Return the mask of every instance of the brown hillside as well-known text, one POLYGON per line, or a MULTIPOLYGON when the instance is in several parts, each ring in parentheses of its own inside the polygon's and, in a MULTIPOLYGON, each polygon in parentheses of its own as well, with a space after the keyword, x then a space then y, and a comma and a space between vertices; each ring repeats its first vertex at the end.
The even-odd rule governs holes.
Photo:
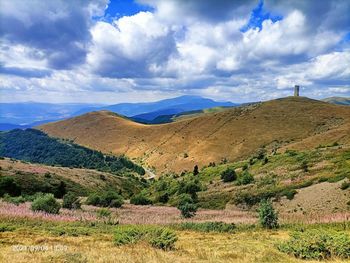
POLYGON ((71 139, 80 144, 106 152, 126 155, 133 158, 138 158, 148 165, 156 168, 158 172, 190 170, 196 164, 201 166, 206 165, 210 162, 219 162, 225 158, 230 161, 240 159, 255 153, 259 148, 265 146, 270 150, 292 144, 297 148, 310 147, 333 142, 346 143, 350 142, 350 107, 330 104, 301 97, 290 97, 248 106, 229 109, 221 112, 204 114, 200 116, 171 123, 159 125, 145 125, 136 123, 107 111, 94 112, 62 121, 46 124, 38 128, 52 136, 71 139))

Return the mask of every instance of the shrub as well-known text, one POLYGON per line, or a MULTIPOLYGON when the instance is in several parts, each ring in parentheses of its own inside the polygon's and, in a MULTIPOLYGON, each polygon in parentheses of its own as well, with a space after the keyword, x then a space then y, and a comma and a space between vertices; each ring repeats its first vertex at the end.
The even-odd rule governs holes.
POLYGON ((278 226, 278 217, 277 213, 274 209, 270 200, 262 200, 260 203, 259 210, 258 208, 259 217, 259 221, 261 225, 265 228, 271 229, 279 227, 278 226))
POLYGON ((89 195, 86 201, 86 204, 90 205, 99 206, 101 202, 101 198, 99 194, 95 193, 93 193, 89 195))
POLYGON ((105 208, 102 208, 98 210, 97 213, 98 217, 103 218, 103 217, 107 217, 111 216, 111 212, 110 210, 105 208))
POLYGON ((158 193, 158 195, 156 197, 155 202, 166 203, 169 201, 169 194, 166 192, 162 192, 164 193, 158 193))
POLYGON ((102 194, 100 194, 94 193, 90 195, 89 196, 86 201, 87 204, 96 206, 107 207, 113 207, 117 208, 121 207, 123 203, 123 197, 114 192, 110 191, 107 192, 102 194))
POLYGON ((221 178, 223 181, 224 182, 231 182, 236 180, 237 178, 237 177, 236 173, 234 169, 229 168, 227 169, 221 173, 221 178))
POLYGON ((15 227, 4 224, 0 224, 0 233, 3 232, 10 232, 15 230, 16 229, 15 227))
POLYGON ((303 160, 305 161, 302 161, 300 168, 305 172, 308 172, 309 171, 308 166, 308 165, 307 161, 303 160))
POLYGON ((26 199, 25 198, 21 196, 15 197, 11 197, 10 195, 6 194, 5 194, 3 198, 3 201, 10 203, 12 203, 18 205, 21 203, 27 202, 26 201, 26 199))
POLYGON ((8 194, 11 196, 17 196, 21 194, 21 188, 14 179, 13 177, 5 176, 0 176, 0 197, 7 193, 8 194))
POLYGON ((190 218, 195 216, 197 210, 197 206, 194 202, 190 195, 186 194, 182 194, 180 197, 180 199, 177 208, 180 210, 182 217, 186 218, 190 218))
POLYGON ((63 208, 74 209, 80 209, 81 205, 81 204, 78 197, 74 193, 70 192, 63 196, 63 202, 62 206, 63 208))
POLYGON ((152 201, 143 194, 142 193, 138 193, 140 194, 135 195, 130 199, 130 203, 136 205, 148 205, 152 204, 152 201))
POLYGON ((195 175, 195 176, 199 174, 199 170, 198 165, 195 165, 193 171, 193 175, 195 175))
POLYGON ((297 192, 295 189, 288 189, 290 190, 286 190, 281 193, 281 195, 287 196, 285 197, 289 200, 292 200, 297 192))
POLYGON ((57 214, 58 214, 60 209, 60 205, 57 201, 52 194, 45 194, 47 195, 40 196, 36 198, 33 202, 31 206, 31 209, 34 211, 43 211, 48 213, 57 214))
POLYGON ((219 233, 226 232, 232 232, 234 231, 236 227, 233 223, 231 224, 226 223, 222 222, 208 222, 200 223, 188 222, 184 222, 186 223, 182 223, 177 226, 180 230, 191 230, 203 232, 221 232, 219 233))
POLYGON ((249 172, 245 171, 238 179, 236 183, 238 185, 246 185, 251 183, 254 182, 254 178, 249 172))
POLYGON ((150 233, 149 242, 153 247, 165 250, 169 250, 174 248, 174 245, 177 240, 177 236, 176 236, 175 232, 167 228, 154 228, 150 233))
POLYGON ((291 234, 291 238, 287 241, 278 245, 278 249, 283 252, 293 255, 298 258, 310 260, 313 259, 320 260, 325 259, 329 259, 335 257, 345 259, 350 259, 350 236, 344 233, 332 232, 317 230, 310 230, 303 232, 295 232, 291 234))
POLYGON ((165 250, 169 250, 174 248, 175 243, 177 239, 176 233, 172 230, 163 227, 147 226, 119 226, 116 230, 115 234, 114 239, 115 244, 119 246, 127 244, 133 244, 138 242, 143 241, 148 243, 154 247, 159 248, 165 250))

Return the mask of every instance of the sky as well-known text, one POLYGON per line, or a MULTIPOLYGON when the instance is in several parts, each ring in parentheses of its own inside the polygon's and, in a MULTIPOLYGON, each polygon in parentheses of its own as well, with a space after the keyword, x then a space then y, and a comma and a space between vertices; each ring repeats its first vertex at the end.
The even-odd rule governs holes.
POLYGON ((153 101, 183 95, 197 95, 222 101, 245 102, 267 100, 292 95, 293 85, 301 85, 301 95, 317 99, 333 96, 350 96, 350 0, 286 0, 282 1, 274 0, 134 0, 53 0, 49 1, 35 0, 0 0, 0 102, 19 102, 30 101, 60 103, 76 102, 109 104, 123 102, 153 101))

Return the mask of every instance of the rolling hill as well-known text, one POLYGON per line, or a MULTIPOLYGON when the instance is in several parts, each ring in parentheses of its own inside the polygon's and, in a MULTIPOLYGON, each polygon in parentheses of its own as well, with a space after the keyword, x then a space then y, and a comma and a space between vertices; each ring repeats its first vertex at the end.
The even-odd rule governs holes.
POLYGON ((289 97, 255 104, 233 108, 218 112, 204 114, 170 123, 158 125, 146 125, 134 122, 107 111, 92 112, 84 115, 62 121, 42 125, 38 128, 51 136, 69 139, 79 144, 95 149, 116 154, 124 154, 132 158, 137 158, 139 162, 155 168, 159 172, 191 170, 196 163, 201 167, 207 165, 211 162, 234 161, 249 157, 263 147, 268 151, 283 151, 290 147, 301 148, 314 148, 321 144, 330 144, 335 142, 346 144, 350 142, 350 108, 346 106, 335 105, 302 97, 289 97))
POLYGON ((23 130, 17 129, 7 132, 0 132, 0 156, 3 157, 13 158, 25 161, 50 165, 55 165, 69 167, 94 169, 114 173, 131 172, 135 172, 142 175, 145 173, 144 169, 123 156, 119 156, 105 155, 100 152, 66 141, 55 139, 38 130, 30 129, 23 130))

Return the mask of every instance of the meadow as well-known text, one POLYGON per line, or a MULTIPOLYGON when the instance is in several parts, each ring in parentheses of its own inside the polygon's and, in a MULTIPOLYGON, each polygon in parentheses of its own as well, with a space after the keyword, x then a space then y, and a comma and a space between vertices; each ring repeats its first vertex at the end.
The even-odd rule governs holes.
MULTIPOLYGON (((172 207, 158 206, 138 206, 126 204, 121 208, 109 208, 110 213, 104 214, 99 211, 104 208, 83 205, 82 209, 74 210, 64 209, 57 215, 30 211, 29 202, 17 205, 0 201, 0 262, 306 262, 278 250, 278 245, 287 240, 294 231, 319 230, 350 234, 350 220, 344 221, 350 215, 346 214, 324 218, 325 224, 311 224, 299 218, 293 222, 285 220, 281 214, 280 227, 269 231, 259 226, 256 214, 250 212, 200 209, 195 217, 190 219, 181 218, 178 210, 172 207), (145 242, 140 242, 118 246, 114 242, 115 231, 123 226, 142 226, 165 226, 176 233, 177 239, 172 250, 164 250, 153 247, 145 242), (204 227, 203 222, 213 222, 225 221, 219 224, 207 223, 210 227, 204 227)), ((335 257, 333 257, 326 262, 348 262, 335 257)))

